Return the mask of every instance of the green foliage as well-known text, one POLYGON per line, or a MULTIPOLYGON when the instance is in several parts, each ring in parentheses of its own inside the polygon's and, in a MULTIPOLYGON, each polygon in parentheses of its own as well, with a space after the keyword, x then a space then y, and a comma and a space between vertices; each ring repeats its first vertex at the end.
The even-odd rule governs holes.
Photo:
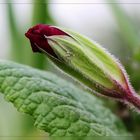
MULTIPOLYGON (((128 13, 125 9, 121 3, 120 4, 115 0, 113 0, 113 2, 116 4, 111 4, 107 5, 111 8, 111 13, 113 14, 115 19, 118 26, 119 31, 118 36, 122 39, 118 41, 120 43, 121 41, 122 52, 123 52, 121 56, 122 57, 122 61, 124 61, 123 65, 124 64, 127 71, 130 77, 131 81, 132 84, 136 91, 140 93, 140 70, 140 44, 139 23, 139 19, 133 15, 128 14, 128 13)), ((125 124, 128 129, 136 135, 139 135, 140 129, 139 125, 138 124, 140 123, 139 114, 137 114, 134 112, 130 112, 128 116, 123 120, 125 120, 125 124), (129 122, 128 120, 129 117, 129 122)), ((106 1, 112 3, 112 1, 112 0, 108 0, 106 1)), ((128 9, 127 5, 126 8, 127 9, 128 9)), ((134 6, 133 4, 134 8, 136 5, 134 6)), ((127 110, 127 108, 124 109, 127 110)), ((140 138, 135 138, 138 139, 140 138)))
MULTIPOLYGON (((24 64, 28 64, 28 65, 42 69, 45 69, 46 67, 46 58, 42 55, 38 54, 34 56, 30 48, 28 47, 29 45, 25 39, 24 33, 26 32, 21 30, 23 29, 18 28, 17 23, 17 19, 14 13, 14 3, 12 3, 12 0, 6 0, 7 4, 7 11, 9 24, 10 32, 11 43, 10 54, 10 58, 15 61, 24 64), (23 53, 18 53, 21 52, 23 53)), ((40 0, 38 3, 38 0, 32 0, 33 4, 32 21, 32 22, 27 28, 36 24, 42 23, 51 24, 55 24, 55 23, 50 14, 49 10, 49 6, 48 4, 49 0, 40 0)))
MULTIPOLYGON (((121 46, 125 48, 125 52, 129 52, 129 57, 130 57, 129 62, 128 64, 128 59, 125 65, 130 76, 130 77, 132 84, 136 90, 140 90, 139 84, 140 80, 140 74, 139 76, 140 66, 140 43, 139 26, 139 22, 138 25, 138 30, 135 23, 134 25, 134 21, 130 18, 132 17, 128 16, 124 9, 119 4, 118 5, 116 0, 112 0, 117 4, 115 4, 108 5, 111 7, 112 11, 113 14, 115 18, 119 28, 120 32, 120 34, 119 34, 123 40, 125 44, 125 45, 121 46)), ((112 2, 111 0, 107 0, 107 1, 112 2)), ((123 57, 124 60, 125 56, 125 55, 121 57, 123 57)), ((136 18, 135 20, 137 20, 136 18)))
MULTIPOLYGON (((8 23, 9 27, 9 36, 11 40, 9 41, 11 42, 10 45, 9 58, 17 62, 30 65, 41 69, 45 69, 47 64, 47 68, 48 68, 48 64, 47 60, 44 56, 39 54, 35 55, 32 52, 26 39, 24 35, 25 31, 23 28, 19 28, 18 24, 17 23, 18 19, 14 12, 15 8, 14 1, 12 0, 4 0, 7 2, 6 6, 8 23), (22 53, 19 53, 20 52, 22 53)), ((33 5, 32 18, 31 22, 28 26, 27 28, 35 24, 42 23, 54 24, 54 21, 53 21, 49 11, 49 3, 48 5, 49 0, 39 0, 39 3, 38 0, 32 0, 33 5)), ((22 127, 18 127, 16 128, 24 133, 25 131, 28 133, 24 134, 19 134, 17 130, 17 133, 20 135, 28 135, 33 136, 33 135, 30 131, 33 131, 35 130, 32 127, 30 119, 28 117, 21 117, 13 112, 11 110, 11 114, 12 116, 12 112, 17 118, 20 118, 20 123, 21 121, 23 125, 20 126, 22 127), (24 120, 22 119, 24 118, 24 120), (26 125, 26 129, 25 127, 26 125)), ((28 25, 22 25, 25 27, 28 25)), ((23 12, 22 10, 21 12, 23 12)), ((8 128, 7 130, 9 130, 8 128)), ((36 135, 38 135, 37 133, 36 135)), ((10 137, 9 139, 11 139, 10 137)), ((19 5, 20 7, 20 4, 19 5)), ((20 10, 19 11, 20 13, 20 10)), ((11 133, 12 135, 12 132, 11 133)))
MULTIPOLYGON (((139 46, 140 43, 137 31, 135 27, 134 25, 133 27, 133 23, 130 17, 126 14, 124 10, 121 6, 121 5, 118 4, 116 0, 113 0, 113 2, 117 3, 115 4, 108 5, 111 7, 112 11, 113 14, 119 27, 120 33, 121 36, 126 43, 127 45, 127 49, 130 49, 131 51, 131 53, 135 53, 135 52, 139 46)), ((111 0, 107 0, 107 1, 112 2, 111 0)))
POLYGON ((22 48, 18 46, 23 43, 23 40, 21 38, 21 34, 17 28, 17 24, 15 19, 13 7, 13 4, 9 3, 12 1, 10 0, 6 0, 7 4, 6 7, 7 5, 7 11, 9 23, 10 30, 11 44, 11 52, 10 56, 12 59, 17 61, 18 62, 22 62, 23 60, 23 56, 20 54, 18 53, 22 51, 22 48))
POLYGON ((128 135, 121 121, 111 113, 109 109, 107 109, 99 99, 93 96, 86 92, 84 92, 76 87, 70 83, 65 81, 60 78, 49 72, 45 72, 34 69, 33 68, 17 64, 12 62, 1 60, 0 63, 0 92, 4 94, 6 100, 12 102, 19 112, 23 112, 29 114, 34 118, 36 127, 43 130, 47 132, 52 136, 115 136, 119 136, 128 135))
MULTIPOLYGON (((50 15, 49 9, 49 5, 47 3, 50 1, 48 0, 32 0, 33 2, 33 13, 32 26, 40 23, 45 24, 55 24, 55 23, 50 15)), ((25 49, 25 54, 27 57, 28 59, 29 54, 26 52, 30 52, 31 59, 31 64, 29 65, 42 69, 46 68, 46 62, 47 62, 45 57, 42 55, 41 54, 33 55, 31 51, 30 50, 29 45, 29 43, 25 49)), ((28 61, 29 60, 25 61, 28 62, 28 61)))

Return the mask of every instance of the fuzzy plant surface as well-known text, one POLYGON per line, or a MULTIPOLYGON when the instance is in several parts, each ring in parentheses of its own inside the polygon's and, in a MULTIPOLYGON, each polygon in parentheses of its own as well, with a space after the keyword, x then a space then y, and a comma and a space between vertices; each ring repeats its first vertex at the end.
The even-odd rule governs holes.
MULTIPOLYGON (((47 132, 51 136, 82 136, 83 138, 87 136, 128 136, 130 135, 126 130, 122 122, 107 108, 102 104, 104 103, 94 96, 89 94, 89 93, 78 88, 72 84, 60 78, 52 73, 39 70, 26 66, 3 60, 0 60, 0 91, 4 96, 6 100, 12 102, 15 107, 16 107, 18 111, 29 114, 34 118, 36 127, 47 132)), ((111 137, 111 139, 116 139, 116 137, 111 137)))
POLYGON ((99 95, 110 97, 115 100, 120 101, 127 105, 131 108, 135 108, 136 112, 140 112, 140 96, 136 92, 132 86, 129 80, 128 75, 125 69, 118 59, 117 59, 104 48, 100 45, 94 41, 83 35, 74 31, 68 30, 70 29, 65 29, 51 25, 41 24, 37 24, 29 29, 24 35, 29 39, 33 52, 41 53, 46 55, 56 66, 71 77, 76 80, 94 93, 96 92, 99 95))

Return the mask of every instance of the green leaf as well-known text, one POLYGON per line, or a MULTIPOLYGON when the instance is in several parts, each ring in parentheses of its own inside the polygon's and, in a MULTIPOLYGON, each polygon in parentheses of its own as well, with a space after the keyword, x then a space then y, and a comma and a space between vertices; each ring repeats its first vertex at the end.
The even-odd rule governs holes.
POLYGON ((19 112, 23 112, 29 114, 34 118, 36 127, 43 130, 47 132, 52 136, 117 136, 128 135, 121 121, 111 113, 109 109, 107 109, 99 99, 91 95, 90 94, 79 89, 70 83, 65 81, 60 78, 49 72, 45 72, 11 62, 2 60, 0 60, 0 92, 4 94, 6 100, 12 102, 19 112))

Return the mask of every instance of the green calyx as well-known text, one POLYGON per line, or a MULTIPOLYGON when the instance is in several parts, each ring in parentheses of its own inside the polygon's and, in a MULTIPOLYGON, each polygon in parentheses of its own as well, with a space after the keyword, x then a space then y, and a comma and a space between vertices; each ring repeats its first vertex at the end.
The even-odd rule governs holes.
POLYGON ((109 90, 116 89, 118 85, 122 86, 125 90, 126 89, 128 88, 128 84, 127 82, 126 75, 123 68, 113 56, 109 54, 106 50, 96 43, 77 33, 71 31, 63 30, 70 36, 62 35, 52 36, 48 37, 48 42, 51 47, 54 51, 58 57, 58 59, 53 59, 55 58, 50 57, 53 62, 61 69, 72 76, 73 78, 77 79, 83 83, 91 89, 96 90, 94 91, 100 92, 100 88, 109 90))

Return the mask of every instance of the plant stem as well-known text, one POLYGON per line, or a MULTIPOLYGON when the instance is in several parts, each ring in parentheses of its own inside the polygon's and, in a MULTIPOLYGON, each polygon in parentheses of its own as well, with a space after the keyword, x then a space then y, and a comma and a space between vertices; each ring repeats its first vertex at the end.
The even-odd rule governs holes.
MULTIPOLYGON (((50 14, 49 9, 49 0, 45 1, 47 0, 40 0, 39 3, 41 4, 37 4, 38 2, 38 0, 34 0, 33 3, 34 3, 33 8, 33 19, 32 23, 33 25, 41 23, 44 24, 54 24, 54 22, 50 14)), ((46 57, 40 54, 36 55, 32 55, 31 62, 32 60, 32 66, 42 69, 45 69, 46 67, 47 61, 46 57)))
POLYGON ((22 41, 20 37, 21 35, 20 36, 20 32, 17 28, 17 25, 15 17, 13 10, 13 5, 14 4, 8 3, 12 1, 7 0, 7 11, 10 30, 10 34, 12 41, 11 39, 12 46, 11 44, 10 56, 12 60, 16 61, 21 63, 22 61, 22 54, 18 52, 22 52, 22 47, 20 47, 20 45, 22 41))
POLYGON ((131 94, 129 94, 126 99, 128 103, 132 104, 139 112, 140 110, 140 96, 135 93, 133 94, 129 95, 131 94))

